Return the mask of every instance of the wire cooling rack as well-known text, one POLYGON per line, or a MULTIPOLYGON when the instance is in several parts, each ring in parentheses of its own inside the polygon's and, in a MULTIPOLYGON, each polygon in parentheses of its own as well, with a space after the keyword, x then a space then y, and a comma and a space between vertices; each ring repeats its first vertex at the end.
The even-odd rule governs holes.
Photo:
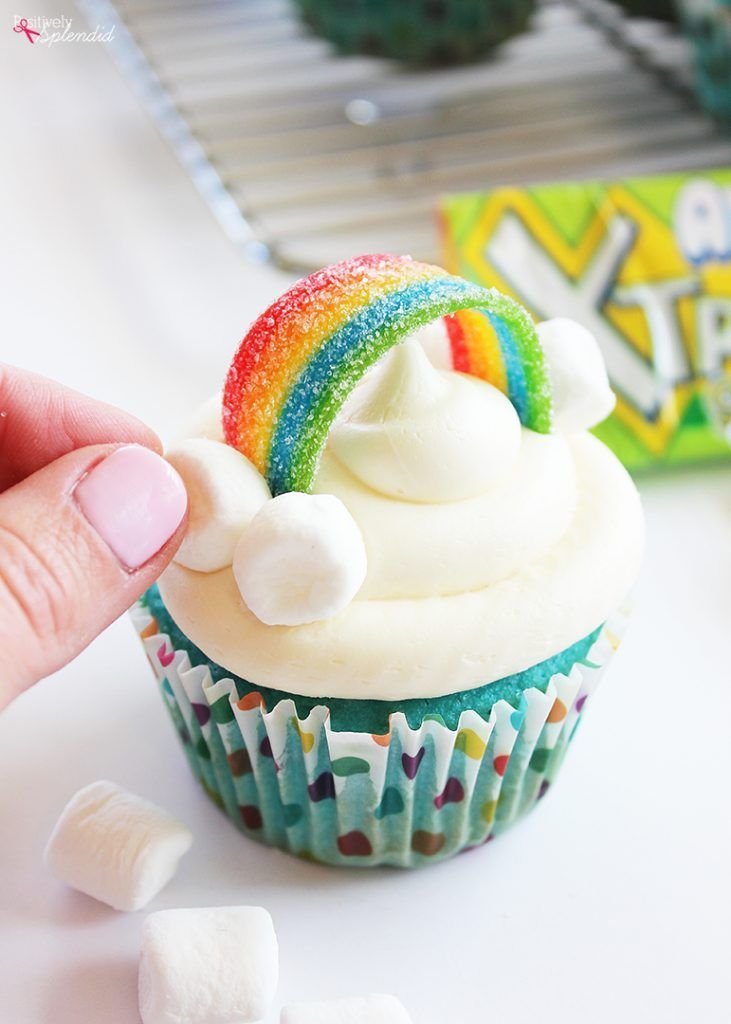
POLYGON ((501 47, 492 58, 470 66, 433 70, 408 70, 379 58, 339 55, 302 25, 290 0, 100 0, 78 0, 90 23, 115 24, 112 54, 143 99, 226 230, 252 259, 271 259, 288 268, 308 270, 362 251, 407 251, 427 260, 439 257, 439 242, 434 209, 440 194, 506 184, 655 173, 731 163, 731 141, 700 113, 692 98, 689 52, 682 37, 669 25, 627 19, 607 0, 541 2, 529 30, 501 47))

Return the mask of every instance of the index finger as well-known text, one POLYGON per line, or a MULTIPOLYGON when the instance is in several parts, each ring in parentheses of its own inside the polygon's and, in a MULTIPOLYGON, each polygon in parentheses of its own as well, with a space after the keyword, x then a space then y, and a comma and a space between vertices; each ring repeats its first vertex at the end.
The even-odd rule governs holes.
POLYGON ((134 416, 35 374, 0 362, 0 491, 7 489, 67 453, 89 445, 114 442, 141 444, 159 453, 162 449, 158 436, 134 416))

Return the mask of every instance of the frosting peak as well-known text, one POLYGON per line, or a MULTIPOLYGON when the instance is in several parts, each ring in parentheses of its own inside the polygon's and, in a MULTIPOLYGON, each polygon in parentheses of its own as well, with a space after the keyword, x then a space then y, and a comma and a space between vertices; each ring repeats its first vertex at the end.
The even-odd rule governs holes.
POLYGON ((439 503, 465 500, 489 489, 505 475, 517 458, 521 437, 519 417, 508 398, 487 382, 466 375, 435 370, 418 342, 409 339, 397 347, 374 373, 355 391, 330 435, 329 450, 353 475, 375 491, 400 500, 423 503, 439 503))
POLYGON ((447 380, 433 368, 421 345, 414 338, 406 340, 396 347, 366 381, 354 391, 348 412, 351 420, 369 423, 381 423, 389 420, 409 418, 423 415, 444 401, 449 391, 447 380))

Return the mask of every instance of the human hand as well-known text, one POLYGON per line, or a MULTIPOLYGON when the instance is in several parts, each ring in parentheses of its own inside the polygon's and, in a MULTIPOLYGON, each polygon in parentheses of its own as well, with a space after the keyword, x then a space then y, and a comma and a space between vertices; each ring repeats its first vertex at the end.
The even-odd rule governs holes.
POLYGON ((0 363, 0 709, 33 683, 67 663, 120 614, 160 575, 182 540, 187 516, 187 497, 180 476, 160 457, 161 443, 154 433, 132 416, 38 376, 0 363))

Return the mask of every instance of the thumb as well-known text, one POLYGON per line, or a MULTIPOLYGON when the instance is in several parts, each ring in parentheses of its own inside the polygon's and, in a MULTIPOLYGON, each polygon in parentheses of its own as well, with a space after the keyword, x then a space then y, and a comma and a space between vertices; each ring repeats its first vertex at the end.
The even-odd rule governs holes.
POLYGON ((182 540, 187 504, 184 486, 176 471, 157 454, 141 446, 96 445, 71 452, 0 494, 0 647, 3 663, 0 669, 0 708, 32 683, 64 665, 128 607, 159 576, 182 540))

